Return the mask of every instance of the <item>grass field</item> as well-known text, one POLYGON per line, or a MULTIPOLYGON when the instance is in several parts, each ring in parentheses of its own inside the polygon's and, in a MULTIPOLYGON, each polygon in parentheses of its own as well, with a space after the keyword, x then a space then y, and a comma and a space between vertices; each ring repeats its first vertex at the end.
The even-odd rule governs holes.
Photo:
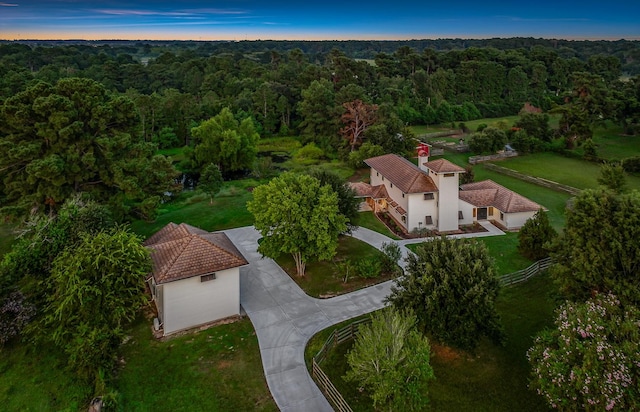
POLYGON ((39 345, 36 350, 33 346, 14 341, 0 349, 0 410, 7 411, 34 411, 38 412, 59 411, 74 411, 85 410, 92 392, 92 386, 75 379, 73 374, 67 371, 63 356, 56 347, 48 345, 39 345))
MULTIPOLYGON (((594 132, 593 140, 597 147, 596 151, 599 157, 613 161, 618 161, 629 157, 640 156, 640 136, 634 136, 624 135, 621 126, 610 124, 605 127, 598 127, 594 132)), ((581 154, 583 153, 582 147, 578 147, 575 151, 581 154)))
MULTIPOLYGON (((540 397, 528 389, 529 366, 525 355, 533 340, 532 336, 545 327, 550 326, 555 303, 552 287, 548 276, 542 275, 518 286, 504 289, 498 298, 497 305, 507 338, 505 346, 499 346, 483 340, 475 353, 471 354, 432 343, 431 363, 437 379, 431 383, 429 394, 431 410, 438 411, 500 412, 521 411, 548 411, 540 397)), ((373 411, 370 399, 353 384, 344 382, 341 377, 348 371, 345 356, 353 342, 347 342, 333 349, 321 366, 345 398, 354 411, 373 411)), ((338 325, 313 337, 307 348, 306 355, 308 361, 317 352, 329 335, 332 329, 342 327, 338 325)))
POLYGON ((248 319, 173 338, 160 343, 151 337, 150 321, 141 317, 134 326, 130 341, 123 345, 122 356, 126 366, 118 372, 115 386, 119 393, 119 410, 126 411, 278 411, 270 394, 263 373, 257 339, 251 323, 248 319))
POLYGON ((349 275, 348 282, 344 282, 345 275, 338 267, 336 263, 348 259, 353 263, 359 260, 376 260, 383 256, 381 252, 364 242, 349 236, 341 236, 336 255, 331 261, 312 262, 307 264, 305 277, 296 276, 295 262, 290 254, 282 254, 276 261, 307 294, 314 297, 329 297, 355 290, 390 279, 390 276, 380 276, 369 279, 360 278, 355 274, 349 275))
POLYGON ((167 204, 159 210, 158 216, 153 222, 139 221, 134 221, 131 226, 134 231, 145 238, 149 236, 170 222, 179 223, 186 223, 209 231, 213 231, 245 226, 253 224, 253 218, 246 208, 246 202, 251 199, 251 189, 263 182, 253 179, 245 179, 225 183, 220 193, 214 197, 213 205, 207 196, 193 192, 183 194, 175 201, 167 204))
MULTIPOLYGON (((508 159, 495 164, 518 171, 522 173, 551 180, 581 189, 588 189, 597 188, 598 184, 597 180, 600 175, 600 165, 579 159, 569 158, 553 153, 546 152, 526 155, 508 159)), ((640 177, 628 175, 626 179, 628 188, 633 189, 640 189, 640 177)))

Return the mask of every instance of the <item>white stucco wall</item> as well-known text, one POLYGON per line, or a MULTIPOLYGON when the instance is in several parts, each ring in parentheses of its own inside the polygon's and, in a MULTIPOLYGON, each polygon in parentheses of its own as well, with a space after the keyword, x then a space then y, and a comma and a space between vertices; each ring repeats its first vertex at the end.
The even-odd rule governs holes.
POLYGON ((162 297, 163 316, 162 321, 165 335, 230 316, 240 314, 240 300, 239 267, 222 271, 216 273, 216 279, 202 282, 200 276, 162 284, 162 293, 158 295, 162 297))
POLYGON ((475 220, 473 217, 473 211, 475 207, 472 205, 462 200, 459 200, 459 210, 462 211, 463 215, 463 219, 458 221, 459 225, 472 225, 475 220))
MULTIPOLYGON (((504 213, 504 221, 501 222, 506 228, 511 229, 517 229, 523 226, 529 218, 531 218, 536 214, 535 210, 530 212, 510 213, 504 213)), ((498 212, 498 217, 500 217, 498 212)))
POLYGON ((458 197, 459 185, 459 180, 458 173, 437 173, 431 172, 430 175, 438 187, 439 191, 438 210, 438 230, 442 232, 458 230, 458 222, 459 201, 458 197))
POLYGON ((438 219, 436 204, 438 200, 438 193, 434 193, 434 199, 430 200, 424 200, 424 193, 417 193, 408 195, 408 229, 411 231, 417 228, 424 228, 433 229, 437 227, 438 219), (432 216, 433 225, 426 225, 425 218, 427 216, 432 216), (422 224, 418 225, 420 221, 422 224))

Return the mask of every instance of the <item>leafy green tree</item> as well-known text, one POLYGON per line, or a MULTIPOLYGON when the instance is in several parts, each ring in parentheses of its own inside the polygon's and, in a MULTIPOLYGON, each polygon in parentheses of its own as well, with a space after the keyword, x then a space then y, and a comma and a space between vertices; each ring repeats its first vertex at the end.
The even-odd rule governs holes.
POLYGON ((538 335, 527 355, 532 367, 531 388, 543 396, 549 406, 555 409, 571 411, 585 410, 590 411, 624 411, 637 410, 640 405, 640 311, 635 306, 622 304, 613 294, 603 295, 599 294, 583 303, 567 302, 556 311, 555 329, 547 329, 538 335))
POLYGON ((200 176, 198 183, 198 188, 210 196, 210 204, 214 203, 213 202, 213 197, 221 190, 223 183, 223 178, 220 170, 217 165, 213 164, 208 164, 203 170, 200 176))
POLYGON ((590 139, 586 139, 583 145, 583 158, 588 161, 594 161, 598 159, 597 150, 597 146, 593 141, 593 140, 589 138, 590 139))
POLYGON ((388 273, 393 274, 401 274, 402 270, 398 264, 402 256, 401 247, 395 242, 384 242, 380 249, 383 254, 382 261, 381 259, 382 266, 382 270, 388 273))
POLYGON ((337 194, 339 211, 346 219, 347 229, 350 232, 357 224, 360 200, 355 197, 355 192, 349 185, 347 181, 334 172, 329 170, 316 168, 311 170, 309 174, 320 181, 321 186, 329 185, 333 191, 337 194))
POLYGON ((549 118, 548 114, 523 112, 520 115, 519 119, 514 123, 514 127, 522 129, 526 131, 527 135, 531 136, 542 141, 549 142, 553 139, 553 133, 549 125, 549 118))
POLYGON ((153 136, 153 142, 157 144, 159 149, 167 149, 171 148, 178 147, 181 143, 177 135, 176 135, 171 127, 163 127, 158 133, 158 134, 153 136))
POLYGON ((637 245, 640 238, 640 192, 634 191, 618 195, 609 190, 584 190, 575 200, 571 209, 566 211, 566 224, 563 232, 555 241, 552 248, 552 256, 556 263, 552 271, 552 275, 560 287, 562 293, 570 300, 584 300, 596 293, 613 293, 622 301, 636 304, 640 303, 640 278, 637 271, 640 266, 640 256, 637 245))
POLYGON ((494 153, 499 150, 502 150, 507 142, 507 137, 504 131, 496 127, 485 127, 482 131, 474 133, 469 140, 470 149, 475 153, 494 153))
POLYGON ((299 126, 302 133, 320 146, 325 150, 329 148, 337 149, 338 123, 339 117, 342 112, 342 108, 336 104, 333 86, 329 81, 325 79, 315 80, 305 89, 301 93, 302 99, 298 105, 298 112, 303 120, 299 126))
POLYGON ((533 260, 539 260, 549 256, 548 247, 558 234, 551 225, 547 215, 541 208, 532 218, 528 219, 518 233, 518 249, 521 254, 526 257, 533 260))
POLYGON ((347 361, 350 368, 344 377, 345 381, 353 381, 368 390, 377 410, 423 411, 428 404, 428 390, 429 382, 434 379, 434 373, 430 363, 430 346, 428 340, 415 329, 416 319, 414 315, 405 315, 391 307, 371 314, 372 322, 360 326, 354 345, 347 355, 347 361))
POLYGON ((124 335, 124 327, 133 320, 138 311, 147 301, 145 290, 145 279, 151 270, 151 260, 148 252, 139 238, 123 226, 94 234, 82 233, 78 245, 66 249, 56 257, 52 267, 48 303, 43 321, 42 332, 65 351, 69 358, 69 366, 83 378, 95 378, 101 370, 108 371, 114 363, 116 352, 124 335))
POLYGON ((600 175, 597 180, 600 185, 618 194, 624 192, 626 188, 626 175, 621 163, 604 163, 600 169, 600 175))
POLYGON ((363 160, 385 154, 384 148, 378 145, 368 142, 364 142, 359 148, 358 150, 349 153, 349 162, 353 167, 358 168, 362 168, 367 167, 363 160))
POLYGON ((328 260, 334 256, 338 245, 338 235, 347 229, 346 219, 340 212, 337 195, 329 185, 321 185, 319 180, 308 175, 286 172, 264 185, 256 187, 253 193, 253 200, 248 202, 247 208, 254 216, 256 229, 261 232, 263 238, 257 251, 268 257, 276 258, 283 253, 291 253, 296 264, 296 268, 298 276, 304 276, 307 262, 315 260, 328 260))
POLYGON ((500 288, 492 261, 484 244, 468 239, 449 239, 444 237, 420 244, 415 253, 408 256, 404 275, 400 277, 392 288, 388 301, 399 310, 413 310, 422 329, 438 341, 465 349, 474 349, 481 337, 486 336, 497 342, 501 341, 503 336, 495 303, 500 288))
POLYGON ((251 118, 246 118, 239 123, 235 118, 229 108, 224 108, 219 114, 210 119, 203 122, 192 130, 194 149, 188 154, 198 171, 210 163, 217 164, 223 173, 251 168, 256 157, 259 136, 255 129, 254 124, 251 118))
POLYGON ((41 82, 35 83, 25 90, 6 100, 0 108, 0 118, 3 125, 0 137, 0 168, 2 175, 0 189, 4 194, 2 213, 21 216, 33 210, 55 212, 64 201, 78 193, 89 193, 96 201, 111 202, 113 207, 136 206, 152 198, 157 200, 172 187, 172 178, 161 181, 159 187, 147 188, 143 182, 157 175, 155 168, 149 167, 155 151, 154 145, 144 141, 134 133, 138 120, 132 102, 126 97, 112 95, 100 84, 88 79, 66 78, 52 86, 41 82))

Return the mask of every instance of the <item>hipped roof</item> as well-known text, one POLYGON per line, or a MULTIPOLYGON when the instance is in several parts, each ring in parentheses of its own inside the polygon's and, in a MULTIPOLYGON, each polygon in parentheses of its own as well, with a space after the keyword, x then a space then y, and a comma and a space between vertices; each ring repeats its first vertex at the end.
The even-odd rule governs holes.
POLYGON ((540 205, 502 186, 491 180, 484 180, 484 181, 469 183, 460 186, 459 197, 460 199, 477 207, 485 207, 492 206, 505 213, 512 213, 536 211, 542 208, 540 205))
POLYGON ((174 223, 170 223, 149 238, 143 244, 151 249, 153 273, 156 284, 160 284, 215 272, 249 264, 242 254, 225 234, 220 232, 211 233, 184 223, 178 225, 174 223))
POLYGON ((374 169, 387 179, 404 193, 419 193, 438 192, 437 187, 431 178, 423 171, 409 161, 395 154, 387 154, 367 159, 364 162, 369 166, 374 169))

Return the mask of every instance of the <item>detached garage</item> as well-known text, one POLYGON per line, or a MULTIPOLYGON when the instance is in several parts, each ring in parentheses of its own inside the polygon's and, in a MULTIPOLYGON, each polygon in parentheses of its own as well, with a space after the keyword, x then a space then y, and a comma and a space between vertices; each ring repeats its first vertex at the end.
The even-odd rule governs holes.
POLYGON ((148 281, 158 312, 158 327, 162 329, 164 336, 200 325, 240 314, 240 297, 239 268, 249 263, 224 232, 211 233, 186 224, 170 223, 145 241, 144 245, 150 249, 153 266, 153 272, 148 281))

